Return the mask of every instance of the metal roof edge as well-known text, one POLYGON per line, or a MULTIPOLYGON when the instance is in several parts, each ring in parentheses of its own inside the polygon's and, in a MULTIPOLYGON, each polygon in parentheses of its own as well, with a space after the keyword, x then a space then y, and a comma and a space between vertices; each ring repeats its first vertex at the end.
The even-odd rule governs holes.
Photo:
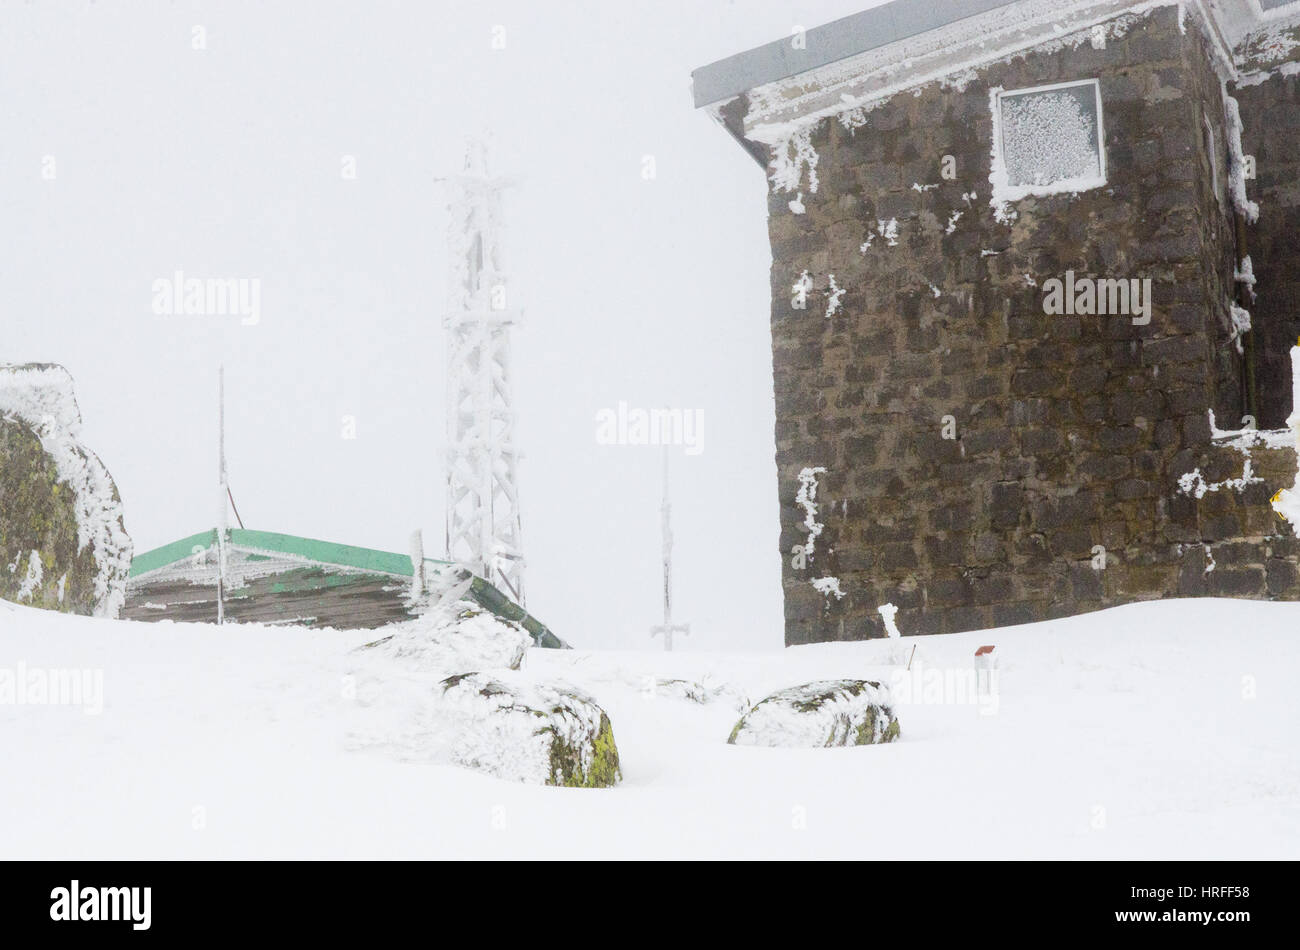
MULTIPOLYGON (((230 529, 229 536, 231 545, 263 552, 283 554, 321 563, 408 577, 412 576, 413 570, 409 555, 278 533, 239 528, 230 529)), ((129 576, 134 578, 179 562, 192 555, 196 547, 206 549, 216 544, 216 529, 210 529, 136 555, 132 560, 129 576)), ((443 565, 451 563, 425 558, 430 562, 443 565)))
POLYGON ((154 571, 178 562, 192 555, 195 547, 206 549, 216 543, 216 529, 209 529, 133 556, 128 576, 132 578, 154 571))
MULTIPOLYGON (((937 4, 929 0, 897 0, 806 31, 804 49, 797 49, 791 38, 781 39, 693 70, 692 87, 696 108, 715 107, 750 92, 807 74, 819 74, 828 67, 861 57, 872 61, 862 67, 869 73, 886 67, 910 69, 913 57, 921 54, 932 59, 937 50, 927 50, 923 37, 970 19, 997 26, 994 32, 1004 34, 999 44, 1014 50, 1018 43, 1007 40, 1007 27, 1017 22, 1014 7, 1024 3, 1027 15, 1040 25, 1053 26, 1055 11, 1051 4, 1027 0, 948 0, 937 4), (898 53, 892 59, 888 48, 897 45, 898 53)), ((1115 16, 1174 4, 1202 13, 1224 48, 1230 72, 1233 51, 1250 33, 1300 16, 1300 0, 1261 0, 1230 0, 1062 0, 1060 15, 1080 15, 1094 5, 1099 11, 1111 6, 1115 16)), ((983 50, 986 41, 974 32, 958 43, 983 50)), ((1052 40, 1055 30, 1047 30, 1042 38, 1052 40)))
POLYGON ((691 73, 694 101, 697 108, 724 101, 756 87, 814 69, 1016 3, 1021 0, 947 0, 940 4, 925 0, 893 0, 893 2, 854 14, 814 28, 803 33, 804 49, 796 48, 792 38, 780 39, 696 69, 691 73))

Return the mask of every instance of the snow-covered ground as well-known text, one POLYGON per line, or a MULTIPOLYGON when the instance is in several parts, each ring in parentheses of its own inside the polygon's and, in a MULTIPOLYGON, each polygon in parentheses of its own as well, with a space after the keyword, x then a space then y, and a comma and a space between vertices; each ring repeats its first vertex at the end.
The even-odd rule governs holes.
POLYGON ((419 761, 418 744, 380 741, 417 718, 428 675, 349 651, 371 635, 271 627, 140 624, 63 616, 0 603, 0 673, 58 668, 102 670, 103 712, 90 715, 78 706, 0 704, 0 858, 466 857, 1119 858, 1300 858, 1300 693, 1300 605, 1200 600, 1147 603, 1052 623, 952 636, 816 646, 762 654, 530 651, 528 675, 567 680, 593 695, 610 713, 625 780, 614 790, 557 789, 509 783, 450 766, 419 761), (732 686, 755 702, 772 690, 816 679, 858 677, 890 680, 890 660, 917 647, 913 670, 968 670, 980 644, 996 644, 1001 666, 996 710, 969 702, 898 702, 902 740, 890 745, 808 751, 730 746, 725 741, 738 716, 728 693, 706 706, 651 690, 650 677, 683 677, 732 686))

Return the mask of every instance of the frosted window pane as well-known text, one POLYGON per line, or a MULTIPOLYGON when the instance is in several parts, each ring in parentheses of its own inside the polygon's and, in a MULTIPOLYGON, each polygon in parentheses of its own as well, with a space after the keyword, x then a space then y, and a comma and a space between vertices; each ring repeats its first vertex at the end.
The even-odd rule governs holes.
POLYGON ((1009 185, 1042 187, 1065 180, 1102 178, 1098 131, 1098 108, 1095 85, 1087 84, 1046 91, 1004 95, 1001 99, 1001 117, 1004 161, 1009 185))

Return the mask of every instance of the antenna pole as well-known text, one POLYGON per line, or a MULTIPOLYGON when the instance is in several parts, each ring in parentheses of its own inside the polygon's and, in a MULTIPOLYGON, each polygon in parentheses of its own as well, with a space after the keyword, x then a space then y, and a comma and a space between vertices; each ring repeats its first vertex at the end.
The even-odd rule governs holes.
POLYGON ((225 450, 224 409, 224 366, 219 366, 218 387, 218 421, 219 509, 217 532, 217 625, 224 624, 224 595, 226 560, 226 542, 228 531, 228 484, 225 450))

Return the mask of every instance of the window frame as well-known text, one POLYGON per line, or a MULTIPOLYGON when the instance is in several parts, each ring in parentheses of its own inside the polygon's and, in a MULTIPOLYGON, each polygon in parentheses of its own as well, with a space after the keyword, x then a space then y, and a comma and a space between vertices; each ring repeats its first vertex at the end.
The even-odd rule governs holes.
POLYGON ((1105 122, 1099 77, 1011 89, 997 89, 993 91, 991 110, 993 114, 994 188, 1000 201, 1014 201, 1025 197, 1080 192, 1103 187, 1109 184, 1108 166, 1105 144, 1105 122), (1005 98, 1022 96, 1084 86, 1092 86, 1096 108, 1096 144, 1099 173, 1098 178, 1059 179, 1048 184, 1014 184, 1010 183, 1006 157, 1002 105, 1005 98), (1080 183, 1080 188, 1069 188, 1068 183, 1080 183), (1062 188, 1064 182, 1068 187, 1062 188))

